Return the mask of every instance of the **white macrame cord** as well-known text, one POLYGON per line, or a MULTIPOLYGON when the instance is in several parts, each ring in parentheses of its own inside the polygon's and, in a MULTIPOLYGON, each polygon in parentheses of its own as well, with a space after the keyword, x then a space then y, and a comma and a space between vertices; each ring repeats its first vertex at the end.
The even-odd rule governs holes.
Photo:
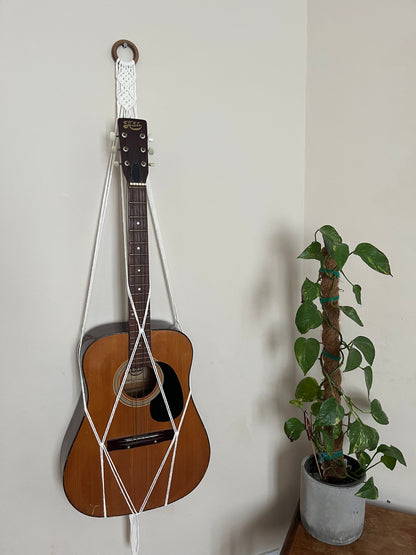
MULTIPOLYGON (((152 353, 145 334, 145 325, 149 313, 151 285, 149 289, 143 321, 139 321, 127 279, 127 293, 130 306, 137 324, 138 334, 123 375, 119 390, 108 418, 104 433, 101 438, 87 407, 87 392, 82 367, 82 342, 86 332, 88 315, 90 307, 98 257, 99 255, 112 180, 116 153, 116 137, 114 132, 106 173, 89 277, 77 353, 78 365, 84 411, 97 442, 100 458, 101 476, 96 479, 101 479, 104 517, 107 517, 106 495, 104 466, 106 460, 130 511, 130 528, 131 532, 130 543, 132 555, 139 554, 139 530, 138 517, 143 511, 171 452, 172 456, 164 504, 168 504, 171 483, 175 461, 176 449, 180 431, 191 397, 191 389, 186 401, 179 425, 175 424, 152 353), (135 506, 106 447, 106 440, 130 370, 132 362, 140 341, 144 343, 167 411, 174 435, 168 446, 165 454, 140 508, 135 506)), ((116 65, 116 88, 117 118, 113 129, 117 130, 117 119, 121 117, 137 118, 136 77, 135 64, 133 60, 127 62, 117 58, 116 65)), ((181 329, 174 300, 162 238, 149 180, 147 186, 148 205, 151 216, 156 241, 161 261, 174 323, 176 328, 181 329)), ((125 270, 127 278, 128 254, 127 249, 126 198, 123 174, 120 167, 121 200, 123 215, 122 221, 123 229, 125 270)))

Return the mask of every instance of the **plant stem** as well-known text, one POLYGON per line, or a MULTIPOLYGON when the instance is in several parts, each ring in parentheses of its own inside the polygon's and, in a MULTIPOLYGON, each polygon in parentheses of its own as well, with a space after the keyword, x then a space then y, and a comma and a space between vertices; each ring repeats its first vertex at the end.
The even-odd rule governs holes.
MULTIPOLYGON (((321 273, 321 297, 324 301, 322 305, 323 316, 322 329, 322 335, 323 351, 321 359, 322 371, 324 378, 323 386, 324 388, 324 399, 335 398, 340 405, 342 392, 341 384, 342 380, 342 375, 340 367, 341 355, 341 335, 339 329, 339 313, 338 300, 333 300, 338 296, 339 290, 339 279, 330 272, 336 269, 337 265, 334 259, 328 256, 326 250, 323 248, 322 253, 324 260, 323 271, 321 273), (325 301, 326 299, 331 299, 331 301, 325 301)), ((323 471, 325 478, 339 478, 339 461, 336 459, 323 462, 323 471)), ((334 441, 334 451, 342 451, 343 441, 343 432, 334 441)), ((332 429, 330 427, 327 432, 331 433, 332 429)))

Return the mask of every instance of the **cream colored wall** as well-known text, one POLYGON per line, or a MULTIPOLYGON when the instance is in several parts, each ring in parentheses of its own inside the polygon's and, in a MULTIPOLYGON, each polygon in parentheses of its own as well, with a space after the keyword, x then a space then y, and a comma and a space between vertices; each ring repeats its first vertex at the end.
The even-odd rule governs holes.
MULTIPOLYGON (((109 55, 112 43, 126 37, 136 42, 141 52, 138 83, 140 115, 148 120, 155 140, 156 153, 152 181, 181 321, 195 348, 192 379, 195 401, 211 438, 212 456, 207 476, 191 495, 169 507, 142 515, 140 526, 143 555, 254 555, 280 546, 297 496, 297 464, 303 447, 292 447, 282 433, 282 425, 289 412, 287 396, 293 389, 292 322, 298 297, 293 254, 301 248, 303 239, 306 15, 305 2, 263 0, 257 3, 230 0, 157 2, 49 1, 26 2, 3 0, 0 4, 2 162, 0 166, 2 270, 1 305, 2 322, 1 451, 1 513, 0 552, 9 554, 110 555, 128 553, 127 519, 94 520, 80 515, 69 505, 63 493, 58 463, 60 443, 79 394, 74 352, 78 334, 109 145, 107 138, 114 116, 114 64, 109 55)), ((90 325, 121 319, 123 314, 117 267, 119 260, 115 209, 110 211, 90 319, 90 325)), ((155 278, 153 315, 168 317, 163 289, 155 278)), ((111 206, 117 208, 116 194, 111 206)))
MULTIPOLYGON (((356 264, 351 270, 364 287, 364 305, 360 312, 378 349, 374 390, 392 422, 384 431, 384 441, 402 446, 410 467, 405 471, 379 470, 380 502, 413 510, 414 460, 412 394, 415 384, 411 353, 414 299, 412 294, 414 173, 415 11, 414 2, 359 1, 346 3, 318 0, 308 3, 308 52, 306 56, 306 2, 235 2, 229 1, 123 2, 123 12, 110 2, 72 2, 69 6, 44 0, 29 4, 4 0, 0 5, 2 161, 0 165, 2 271, 2 386, 0 390, 2 454, 0 553, 66 554, 129 553, 126 519, 93 520, 76 513, 64 498, 58 466, 60 443, 79 393, 74 356, 109 145, 106 137, 112 126, 114 99, 113 63, 108 53, 114 41, 125 36, 138 44, 142 57, 138 67, 140 115, 147 118, 154 136, 156 152, 152 181, 181 320, 195 348, 192 382, 196 403, 211 438, 212 456, 207 476, 193 494, 173 505, 141 516, 141 547, 144 554, 258 555, 281 545, 297 495, 298 463, 307 446, 287 443, 280 429, 291 412, 286 402, 294 387, 292 344, 295 332, 291 323, 298 301, 299 267, 293 257, 314 230, 324 223, 333 223, 351 245, 364 239, 376 244, 390 256, 394 279, 379 276, 356 264), (307 71, 306 164, 304 151, 306 62, 307 71)), ((90 320, 91 325, 121 318, 123 311, 117 271, 117 210, 111 210, 90 320)), ((155 277, 153 315, 168 317, 163 287, 155 277)), ((357 331, 344 323, 347 333, 357 331)))
MULTIPOLYGON (((328 223, 337 227, 344 240, 353 247, 362 240, 373 243, 389 256, 394 278, 388 278, 374 273, 357 260, 351 264, 350 279, 363 285, 363 307, 358 309, 365 326, 364 330, 344 321, 343 332, 351 338, 363 333, 374 340, 377 351, 374 372, 373 395, 380 400, 391 422, 389 427, 379 429, 383 442, 401 447, 409 464, 407 470, 402 467, 392 472, 383 467, 374 474, 380 493, 379 502, 415 511, 416 446, 413 439, 416 422, 414 406, 414 395, 416 384, 412 351, 415 339, 414 316, 416 308, 414 293, 415 252, 416 114, 415 104, 416 82, 416 4, 409 0, 355 0, 348 2, 334 2, 330 0, 316 0, 308 3, 308 76, 307 81, 305 235, 308 241, 316 228, 328 223)), ((352 302, 348 284, 344 283, 345 299, 352 302)))

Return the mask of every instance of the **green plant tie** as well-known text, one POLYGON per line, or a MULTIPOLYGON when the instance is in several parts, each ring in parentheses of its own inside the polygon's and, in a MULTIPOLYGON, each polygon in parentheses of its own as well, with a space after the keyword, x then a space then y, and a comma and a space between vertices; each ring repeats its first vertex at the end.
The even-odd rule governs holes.
POLYGON ((340 362, 341 358, 335 355, 333 355, 329 353, 325 350, 322 350, 322 355, 324 355, 329 358, 338 362, 340 362))
POLYGON ((320 297, 320 300, 321 304, 328 302, 331 302, 339 300, 339 295, 338 295, 334 297, 320 297))
POLYGON ((332 270, 324 268, 320 268, 320 270, 319 271, 328 275, 328 276, 332 276, 331 275, 337 278, 341 277, 340 276, 340 272, 337 270, 332 270))
POLYGON ((341 449, 340 451, 336 451, 332 453, 332 455, 327 454, 329 453, 324 452, 320 452, 318 453, 318 457, 319 463, 321 463, 325 461, 333 460, 342 456, 343 456, 343 452, 341 449))

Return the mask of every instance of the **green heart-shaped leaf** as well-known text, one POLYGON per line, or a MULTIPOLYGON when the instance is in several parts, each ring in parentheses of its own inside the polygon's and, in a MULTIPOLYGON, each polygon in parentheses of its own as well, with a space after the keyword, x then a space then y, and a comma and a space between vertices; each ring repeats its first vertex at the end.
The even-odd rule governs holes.
POLYGON ((386 414, 382 409, 381 404, 377 399, 374 399, 371 403, 370 407, 372 416, 373 416, 374 420, 380 424, 385 425, 387 425, 389 422, 388 418, 386 414))
POLYGON ((316 379, 311 377, 306 377, 300 381, 296 389, 295 394, 296 399, 305 402, 310 402, 318 400, 320 391, 319 385, 316 379))
POLYGON ((378 499, 378 490, 376 486, 374 484, 373 477, 372 477, 368 480, 367 480, 361 488, 355 495, 362 498, 376 500, 374 499, 378 499))
POLYGON ((296 358, 298 363, 304 374, 306 374, 315 363, 319 355, 320 347, 320 342, 313 338, 307 338, 301 337, 296 340, 294 345, 294 349, 296 358))
POLYGON ((284 425, 284 431, 289 439, 293 441, 298 439, 305 428, 304 423, 298 419, 293 417, 287 420, 284 425))
POLYGON ((350 426, 349 432, 349 436, 350 446, 349 453, 356 453, 361 452, 367 450, 373 450, 377 447, 379 439, 379 435, 376 429, 366 425, 357 420, 353 422, 350 426))
POLYGON ((368 243, 361 243, 354 249, 353 253, 360 257, 369 267, 378 272, 387 275, 392 275, 390 267, 389 262, 385 254, 378 249, 372 245, 368 243))
POLYGON ((397 461, 398 460, 394 458, 387 455, 383 455, 380 460, 388 469, 392 470, 395 468, 397 461))
POLYGON ((369 397, 369 395, 373 380, 373 375, 372 368, 369 366, 368 366, 363 369, 365 377, 365 381, 368 394, 369 397))
POLYGON ((314 402, 311 406, 311 411, 312 415, 316 417, 319 412, 322 401, 316 401, 318 402, 314 402))
POLYGON ((361 326, 363 326, 363 324, 358 315, 356 311, 353 307, 345 306, 339 306, 339 308, 342 312, 356 323, 361 326))
POLYGON ((361 354, 357 349, 351 348, 348 355, 346 365, 344 372, 348 372, 353 370, 357 368, 361 365, 362 360, 362 356, 361 354))
POLYGON ((320 285, 317 283, 313 282, 307 278, 306 278, 302 286, 302 300, 305 301, 312 301, 318 297, 319 297, 320 293, 320 285))
POLYGON ((295 322, 299 332, 303 334, 307 333, 310 329, 314 329, 318 327, 322 324, 322 314, 317 308, 315 304, 311 301, 307 301, 301 304, 296 314, 295 322))
POLYGON ((366 337, 362 336, 357 336, 351 343, 356 346, 361 352, 364 356, 369 365, 372 366, 375 356, 375 349, 374 345, 371 340, 366 337))
POLYGON ((333 246, 333 257, 336 261, 338 270, 341 271, 345 264, 349 256, 349 248, 347 244, 341 243, 334 243, 333 246))
POLYGON ((361 305, 361 295, 362 289, 360 285, 356 284, 354 285, 353 286, 353 292, 355 296, 357 303, 361 305))
POLYGON ((383 454, 394 458, 403 465, 407 466, 403 455, 401 451, 397 448, 393 446, 388 446, 384 444, 380 444, 377 450, 378 453, 383 453, 383 454))
POLYGON ((329 225, 324 225, 319 230, 321 233, 324 240, 325 245, 328 255, 333 256, 333 244, 342 244, 342 239, 335 229, 329 225))
POLYGON ((322 248, 320 243, 316 241, 313 241, 298 257, 298 258, 303 259, 314 259, 321 260, 322 256, 321 251, 322 248))
POLYGON ((358 460, 359 463, 361 468, 365 470, 370 463, 371 462, 371 458, 369 454, 364 451, 365 452, 360 453, 360 456, 358 460))
POLYGON ((335 398, 331 397, 323 402, 320 407, 320 409, 316 419, 316 425, 321 426, 333 426, 337 424, 341 421, 344 416, 344 408, 337 402, 335 398))

